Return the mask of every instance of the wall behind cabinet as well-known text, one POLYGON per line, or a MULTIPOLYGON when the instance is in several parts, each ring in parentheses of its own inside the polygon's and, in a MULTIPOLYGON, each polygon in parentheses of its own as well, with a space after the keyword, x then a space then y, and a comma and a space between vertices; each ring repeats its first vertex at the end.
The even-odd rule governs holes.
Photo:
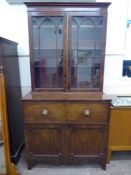
POLYGON ((119 0, 121 1, 115 0, 111 0, 112 4, 109 7, 108 13, 109 13, 108 17, 107 36, 106 56, 105 63, 104 85, 104 92, 108 94, 114 93, 112 94, 123 94, 130 93, 131 95, 131 78, 123 77, 122 76, 122 69, 123 61, 124 59, 130 59, 131 61, 131 57, 129 58, 130 57, 127 58, 126 49, 126 44, 127 24, 127 20, 129 17, 129 13, 131 10, 131 5, 130 0, 119 0))
MULTIPOLYGON (((125 51, 126 26, 127 19, 129 14, 128 11, 131 11, 131 5, 130 0, 119 0, 121 1, 115 0, 98 0, 96 1, 108 2, 112 2, 112 3, 109 8, 108 13, 109 13, 108 18, 107 35, 107 39, 106 56, 105 63, 104 86, 104 92, 108 94, 113 94, 118 93, 122 94, 129 93, 131 94, 131 78, 123 78, 122 75, 122 63, 126 56, 125 51)), ((9 5, 6 0, 0 0, 0 22, 2 27, 0 27, 0 36, 13 40, 19 43, 18 47, 19 59, 20 72, 22 91, 23 95, 30 90, 31 83, 30 78, 29 54, 28 39, 28 29, 27 16, 26 7, 23 5, 9 5)))
POLYGON ((30 90, 31 83, 30 76, 29 54, 28 37, 28 25, 26 7, 23 5, 9 5, 6 0, 0 0, 0 21, 1 25, 0 30, 0 36, 10 39, 14 41, 18 42, 18 50, 19 60, 20 78, 21 82, 22 92, 23 95, 30 90))

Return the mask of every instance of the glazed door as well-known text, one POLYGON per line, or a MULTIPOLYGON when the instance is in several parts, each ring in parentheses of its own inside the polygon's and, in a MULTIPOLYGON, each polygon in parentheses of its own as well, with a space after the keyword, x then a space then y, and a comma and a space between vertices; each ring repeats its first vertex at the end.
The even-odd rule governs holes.
POLYGON ((38 15, 31 14, 34 15, 30 17, 31 23, 32 24, 30 32, 32 39, 30 36, 30 42, 32 43, 31 52, 30 50, 31 56, 31 64, 32 72, 34 79, 32 79, 33 84, 33 88, 52 89, 59 89, 59 90, 64 88, 64 36, 64 25, 65 17, 63 13, 54 12, 42 12, 42 14, 36 14, 38 15))
POLYGON ((67 148, 68 162, 71 164, 80 164, 87 163, 90 159, 90 162, 93 161, 105 160, 103 156, 106 151, 106 146, 107 142, 106 137, 107 131, 106 133, 106 128, 105 126, 97 125, 79 124, 73 124, 69 126, 67 132, 67 148))
POLYGON ((70 82, 70 86, 71 90, 77 90, 96 91, 100 91, 102 87, 102 83, 103 79, 102 75, 103 69, 103 63, 104 57, 103 53, 104 45, 104 34, 105 30, 104 26, 105 24, 104 17, 103 15, 99 15, 99 13, 95 14, 94 12, 71 12, 69 16, 70 30, 69 35, 70 33, 69 48, 70 56, 69 60, 70 64, 70 76, 68 77, 71 77, 70 82))
POLYGON ((53 124, 27 124, 25 127, 25 132, 26 146, 27 160, 29 168, 34 164, 32 163, 41 162, 50 164, 61 164, 63 161, 64 156, 63 139, 63 134, 62 127, 61 125, 53 124), (36 160, 36 162, 33 161, 36 160))

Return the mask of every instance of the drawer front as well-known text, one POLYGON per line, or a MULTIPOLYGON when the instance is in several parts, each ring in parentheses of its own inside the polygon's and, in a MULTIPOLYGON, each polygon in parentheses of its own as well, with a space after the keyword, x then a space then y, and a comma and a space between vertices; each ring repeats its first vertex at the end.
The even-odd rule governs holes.
POLYGON ((46 103, 40 102, 42 103, 33 102, 35 103, 25 103, 24 106, 24 122, 35 123, 62 122, 93 122, 95 123, 108 122, 109 118, 109 104, 107 103, 98 103, 94 102, 80 103, 46 103))
POLYGON ((62 122, 65 117, 65 106, 64 104, 50 103, 38 103, 34 102, 36 103, 25 103, 24 106, 24 122, 36 123, 49 122, 62 122))
POLYGON ((77 122, 85 122, 83 121, 90 122, 95 122, 93 123, 101 122, 99 123, 104 122, 108 122, 109 118, 108 115, 109 117, 109 104, 103 103, 91 103, 93 102, 89 103, 69 104, 67 106, 67 116, 66 116, 68 121, 77 122))

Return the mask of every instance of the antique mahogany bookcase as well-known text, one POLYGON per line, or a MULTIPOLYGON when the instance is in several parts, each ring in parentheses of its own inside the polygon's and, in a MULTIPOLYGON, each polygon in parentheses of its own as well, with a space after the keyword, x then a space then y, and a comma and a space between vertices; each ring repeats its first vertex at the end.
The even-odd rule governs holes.
POLYGON ((55 3, 51 2, 26 2, 28 13, 29 30, 30 52, 31 77, 32 83, 32 91, 22 99, 24 115, 24 127, 26 150, 26 156, 29 170, 35 163, 56 164, 81 164, 93 162, 97 162, 101 164, 102 168, 106 169, 106 159, 109 121, 110 103, 110 99, 107 99, 103 94, 103 82, 104 62, 106 37, 107 9, 110 3, 77 3, 59 2, 55 3))

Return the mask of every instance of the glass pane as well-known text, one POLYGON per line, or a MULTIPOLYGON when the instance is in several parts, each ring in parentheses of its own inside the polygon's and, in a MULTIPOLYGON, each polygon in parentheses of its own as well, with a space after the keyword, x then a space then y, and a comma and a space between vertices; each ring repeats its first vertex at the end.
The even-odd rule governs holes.
POLYGON ((100 75, 100 63, 101 53, 102 43, 103 23, 103 18, 101 17, 75 16, 76 17, 72 17, 72 37, 71 44, 72 48, 71 53, 71 88, 99 88, 100 84, 99 85, 100 75))
POLYGON ((33 52, 34 62, 35 82, 35 87, 38 88, 62 88, 63 86, 63 17, 53 17, 47 16, 49 17, 33 17, 32 19, 33 33, 33 52))

